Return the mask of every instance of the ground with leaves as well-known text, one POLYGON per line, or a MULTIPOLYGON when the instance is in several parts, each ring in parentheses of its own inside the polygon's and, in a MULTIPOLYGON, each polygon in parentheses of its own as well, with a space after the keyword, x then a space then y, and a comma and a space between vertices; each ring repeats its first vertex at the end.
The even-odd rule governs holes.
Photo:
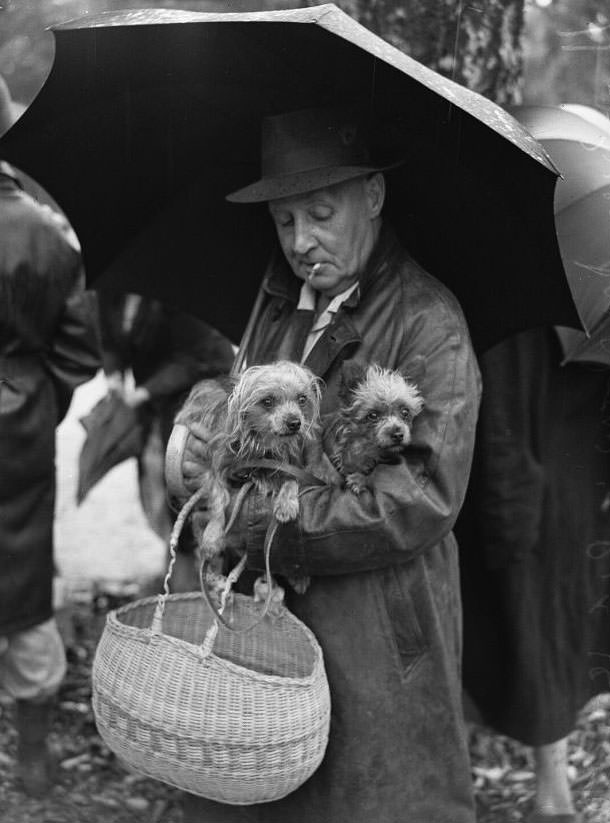
POLYGON ((28 800, 20 791, 13 777, 16 751, 16 737, 12 722, 13 707, 8 699, 0 699, 0 822, 5 823, 133 823, 138 820, 147 823, 181 823, 182 817, 177 792, 158 782, 145 779, 126 771, 102 742, 96 731, 91 705, 91 666, 97 641, 102 629, 108 606, 118 605, 114 597, 97 592, 89 603, 76 603, 71 608, 68 617, 69 666, 68 675, 59 695, 59 704, 51 737, 52 746, 58 760, 57 785, 45 801, 28 800))
MULTIPOLYGON (((531 751, 512 740, 491 734, 489 729, 475 725, 470 725, 470 749, 478 812, 477 823, 518 823, 525 820, 532 807, 535 783, 531 751)), ((569 769, 575 803, 583 818, 583 823, 608 823, 610 819, 610 695, 603 695, 594 700, 583 710, 569 742, 569 769)))
MULTIPOLYGON (((39 801, 25 799, 13 777, 15 764, 16 738, 12 723, 12 706, 8 699, 0 699, 0 806, 2 823, 110 823, 182 823, 179 793, 171 788, 126 771, 102 742, 96 732, 90 701, 90 673, 94 651, 108 609, 135 595, 133 589, 126 588, 123 596, 96 591, 88 601, 73 603, 63 623, 69 645, 69 673, 60 694, 59 709, 52 733, 52 742, 59 759, 57 785, 47 800, 39 801)), ((479 823, 516 823, 523 820, 531 807, 534 788, 534 775, 529 751, 514 742, 494 735, 482 727, 473 724, 470 728, 470 745, 477 799, 479 823)), ((592 702, 582 714, 571 740, 570 765, 576 803, 584 814, 584 823, 607 823, 610 817, 610 694, 592 702)))

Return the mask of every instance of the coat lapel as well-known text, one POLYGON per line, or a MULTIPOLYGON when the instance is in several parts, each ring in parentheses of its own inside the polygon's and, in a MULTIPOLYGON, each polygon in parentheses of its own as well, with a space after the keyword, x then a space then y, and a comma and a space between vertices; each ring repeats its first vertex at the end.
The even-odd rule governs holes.
POLYGON ((348 315, 341 306, 333 323, 325 330, 305 361, 304 365, 311 369, 318 377, 324 377, 341 352, 347 347, 361 342, 361 336, 348 315))

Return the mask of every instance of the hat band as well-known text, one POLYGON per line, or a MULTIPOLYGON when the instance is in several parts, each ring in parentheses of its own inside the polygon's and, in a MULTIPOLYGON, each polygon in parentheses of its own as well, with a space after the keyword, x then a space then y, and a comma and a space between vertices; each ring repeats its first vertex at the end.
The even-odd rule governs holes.
POLYGON ((267 152, 262 159, 262 178, 281 177, 289 175, 332 168, 363 165, 367 165, 369 161, 368 152, 364 149, 347 152, 330 148, 326 145, 322 153, 317 146, 310 147, 296 147, 289 149, 285 148, 281 151, 267 152))

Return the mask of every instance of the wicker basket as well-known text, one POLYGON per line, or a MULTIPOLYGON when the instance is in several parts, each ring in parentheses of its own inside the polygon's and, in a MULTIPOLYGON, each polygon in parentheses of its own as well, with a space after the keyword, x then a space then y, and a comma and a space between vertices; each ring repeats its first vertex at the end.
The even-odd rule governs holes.
POLYGON ((330 715, 330 698, 321 650, 311 631, 284 607, 276 614, 261 614, 261 606, 247 596, 233 594, 221 624, 200 592, 170 595, 167 588, 171 562, 163 595, 137 601, 110 613, 94 658, 92 699, 95 718, 101 738, 118 757, 143 774, 195 794, 221 802, 240 805, 272 801, 284 797, 308 779, 321 762, 327 745, 330 715), (247 630, 232 630, 227 626, 248 624, 247 630))

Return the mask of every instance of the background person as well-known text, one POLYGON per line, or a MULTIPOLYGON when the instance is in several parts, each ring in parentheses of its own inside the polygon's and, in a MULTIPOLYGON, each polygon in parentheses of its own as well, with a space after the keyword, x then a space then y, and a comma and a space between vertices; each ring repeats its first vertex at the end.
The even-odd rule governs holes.
POLYGON ((84 293, 80 254, 66 232, 63 221, 24 192, 14 171, 2 162, 0 174, 0 512, 0 684, 15 698, 18 735, 18 771, 26 792, 39 797, 48 790, 51 779, 47 741, 53 698, 65 674, 64 648, 53 615, 52 594, 55 485, 55 430, 68 408, 74 389, 95 375, 100 364, 92 307, 84 293))
POLYGON ((461 550, 464 611, 464 685, 486 722, 497 731, 533 747, 537 782, 532 823, 573 823, 577 821, 568 778, 567 737, 575 726, 578 713, 592 696, 609 690, 610 681, 610 634, 608 616, 610 593, 610 370, 598 364, 569 363, 562 367, 563 353, 556 332, 550 327, 523 332, 497 345, 480 359, 484 388, 471 482, 457 529, 461 550))
MULTIPOLYGON (((464 495, 470 467, 479 394, 479 375, 464 319, 454 297, 410 258, 381 217, 385 193, 385 178, 369 158, 359 122, 339 111, 315 110, 270 117, 263 123, 263 167, 261 180, 228 198, 240 202, 268 202, 282 252, 265 282, 266 302, 247 352, 247 365, 287 358, 303 362, 325 381, 323 412, 329 419, 337 408, 343 363, 348 359, 400 370, 418 384, 426 406, 414 422, 412 444, 398 464, 379 466, 372 476, 371 492, 358 496, 337 486, 303 488, 298 522, 281 526, 271 553, 272 572, 289 577, 312 576, 312 584, 303 596, 287 591, 287 606, 312 629, 322 647, 331 690, 332 712, 329 746, 320 768, 300 789, 275 803, 237 808, 186 796, 185 821, 266 821, 378 823, 474 823, 471 779, 461 711, 459 668, 461 645, 457 548, 451 529, 464 495)), ((262 546, 270 514, 269 500, 252 496, 231 539, 237 552, 247 551, 251 570, 263 569, 262 546)), ((184 473, 195 489, 200 469, 195 427, 184 457, 184 473)))
MULTIPOLYGON (((104 370, 110 391, 119 394, 128 405, 138 409, 147 433, 145 445, 137 460, 140 498, 150 526, 163 541, 167 542, 176 515, 168 504, 164 477, 164 456, 175 415, 191 388, 197 381, 229 373, 233 362, 233 347, 229 340, 199 318, 153 299, 139 295, 99 291, 98 305, 104 370)), ((188 528, 182 533, 171 583, 173 591, 190 590, 199 586, 195 572, 192 537, 188 528)))

